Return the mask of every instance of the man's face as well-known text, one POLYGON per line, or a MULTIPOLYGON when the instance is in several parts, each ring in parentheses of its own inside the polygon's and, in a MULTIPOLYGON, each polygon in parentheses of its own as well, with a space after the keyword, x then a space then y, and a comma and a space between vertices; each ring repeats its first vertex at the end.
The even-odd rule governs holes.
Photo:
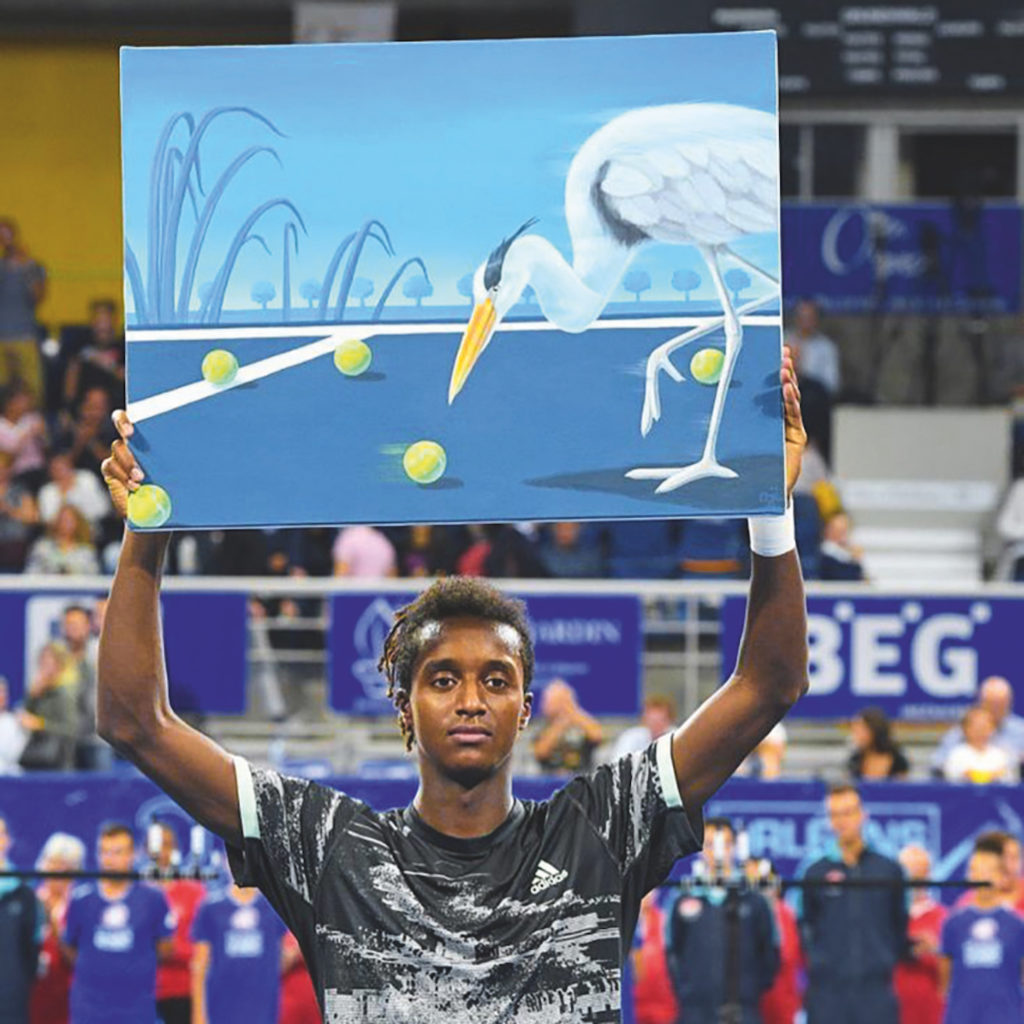
POLYGON ((995 723, 991 715, 983 708, 979 707, 971 711, 965 718, 963 728, 964 736, 968 743, 980 749, 988 744, 995 730, 995 723))
POLYGON ((654 738, 658 738, 673 728, 674 724, 668 708, 660 703, 645 707, 642 718, 644 724, 654 738))
POLYGON ((49 465, 50 476, 56 483, 60 484, 70 481, 73 475, 73 464, 70 458, 65 455, 58 455, 51 458, 49 465))
POLYGON ((795 311, 796 324, 799 332, 805 335, 811 335, 816 333, 818 328, 818 316, 816 307, 813 303, 804 301, 798 304, 795 311))
POLYGON ((93 332, 97 335, 104 338, 109 336, 113 333, 115 324, 113 310, 109 307, 103 304, 98 304, 93 307, 91 318, 91 324, 93 332))
POLYGON ((972 854, 968 867, 967 877, 970 882, 985 882, 999 889, 1003 887, 1003 871, 1001 857, 996 853, 985 851, 977 851, 972 854))
POLYGON ((73 609, 66 612, 64 616, 63 629, 64 638, 71 645, 81 645, 90 637, 92 624, 90 616, 83 610, 73 609))
POLYGON ((734 837, 728 828, 707 827, 705 831, 702 855, 708 867, 713 869, 716 865, 715 853, 716 849, 716 841, 721 850, 721 857, 717 864, 718 868, 723 868, 728 872, 732 869, 734 846, 734 837), (720 832, 722 839, 716 839, 720 832))
POLYGON ((863 810, 859 796, 854 792, 843 792, 828 796, 827 807, 830 823, 837 839, 840 843, 856 841, 861 835, 864 818, 863 810))
POLYGON ((987 710, 991 715, 996 725, 999 725, 1011 710, 1013 695, 1012 689, 1006 680, 999 678, 990 678, 982 684, 979 695, 979 705, 987 710))
POLYGON ((156 859, 158 866, 162 869, 166 869, 171 867, 174 859, 174 855, 177 850, 177 839, 175 834, 171 828, 165 826, 161 828, 161 844, 156 859))
POLYGON ((99 841, 98 859, 101 870, 111 872, 127 872, 132 870, 134 863, 134 841, 129 835, 117 833, 113 835, 101 837, 99 841))
POLYGON ((528 722, 531 696, 525 693, 519 636, 512 627, 472 618, 461 618, 422 626, 437 638, 427 644, 414 668, 409 703, 405 712, 422 758, 466 786, 475 785, 494 774, 507 762, 518 735, 528 722))
POLYGON ((110 412, 108 395, 105 390, 98 388, 90 388, 83 397, 80 409, 80 417, 90 422, 97 422, 106 418, 110 412))

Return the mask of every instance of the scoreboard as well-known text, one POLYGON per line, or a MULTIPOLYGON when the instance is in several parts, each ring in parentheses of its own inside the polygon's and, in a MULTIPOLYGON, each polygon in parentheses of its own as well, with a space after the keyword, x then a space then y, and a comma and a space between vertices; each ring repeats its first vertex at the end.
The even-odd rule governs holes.
POLYGON ((708 0, 701 12, 690 6, 689 30, 720 31, 773 28, 778 34, 780 87, 782 95, 845 98, 857 96, 914 97, 1019 97, 1024 95, 1024 0, 937 0, 931 3, 878 2, 874 3, 848 3, 837 0, 778 0, 773 4, 753 0, 725 3, 708 0))

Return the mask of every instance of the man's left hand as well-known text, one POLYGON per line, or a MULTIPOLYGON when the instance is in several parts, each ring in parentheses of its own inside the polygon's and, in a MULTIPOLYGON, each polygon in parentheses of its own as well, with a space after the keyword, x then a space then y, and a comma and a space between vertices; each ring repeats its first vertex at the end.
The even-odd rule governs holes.
POLYGON ((784 410, 784 427, 787 501, 791 498, 795 485, 800 474, 802 456, 807 443, 807 435, 803 424, 800 406, 800 392, 792 353, 789 346, 784 346, 781 376, 784 410))

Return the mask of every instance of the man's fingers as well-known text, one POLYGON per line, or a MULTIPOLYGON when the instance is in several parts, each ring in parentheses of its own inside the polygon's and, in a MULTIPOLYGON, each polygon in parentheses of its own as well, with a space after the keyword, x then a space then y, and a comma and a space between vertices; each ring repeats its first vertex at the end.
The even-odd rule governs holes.
POLYGON ((119 434, 122 439, 126 439, 134 434, 134 426, 128 416, 126 411, 122 409, 116 409, 111 415, 113 423, 119 434))

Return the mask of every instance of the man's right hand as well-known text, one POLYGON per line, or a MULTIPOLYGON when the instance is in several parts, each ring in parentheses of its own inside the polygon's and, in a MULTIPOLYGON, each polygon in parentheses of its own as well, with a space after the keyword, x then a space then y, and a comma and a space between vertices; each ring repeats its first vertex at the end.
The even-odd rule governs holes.
POLYGON ((124 410, 113 411, 112 419, 120 438, 111 444, 111 454, 101 465, 102 474, 117 512, 123 518, 127 518, 127 502, 129 493, 138 489, 145 476, 127 443, 135 428, 124 410))

